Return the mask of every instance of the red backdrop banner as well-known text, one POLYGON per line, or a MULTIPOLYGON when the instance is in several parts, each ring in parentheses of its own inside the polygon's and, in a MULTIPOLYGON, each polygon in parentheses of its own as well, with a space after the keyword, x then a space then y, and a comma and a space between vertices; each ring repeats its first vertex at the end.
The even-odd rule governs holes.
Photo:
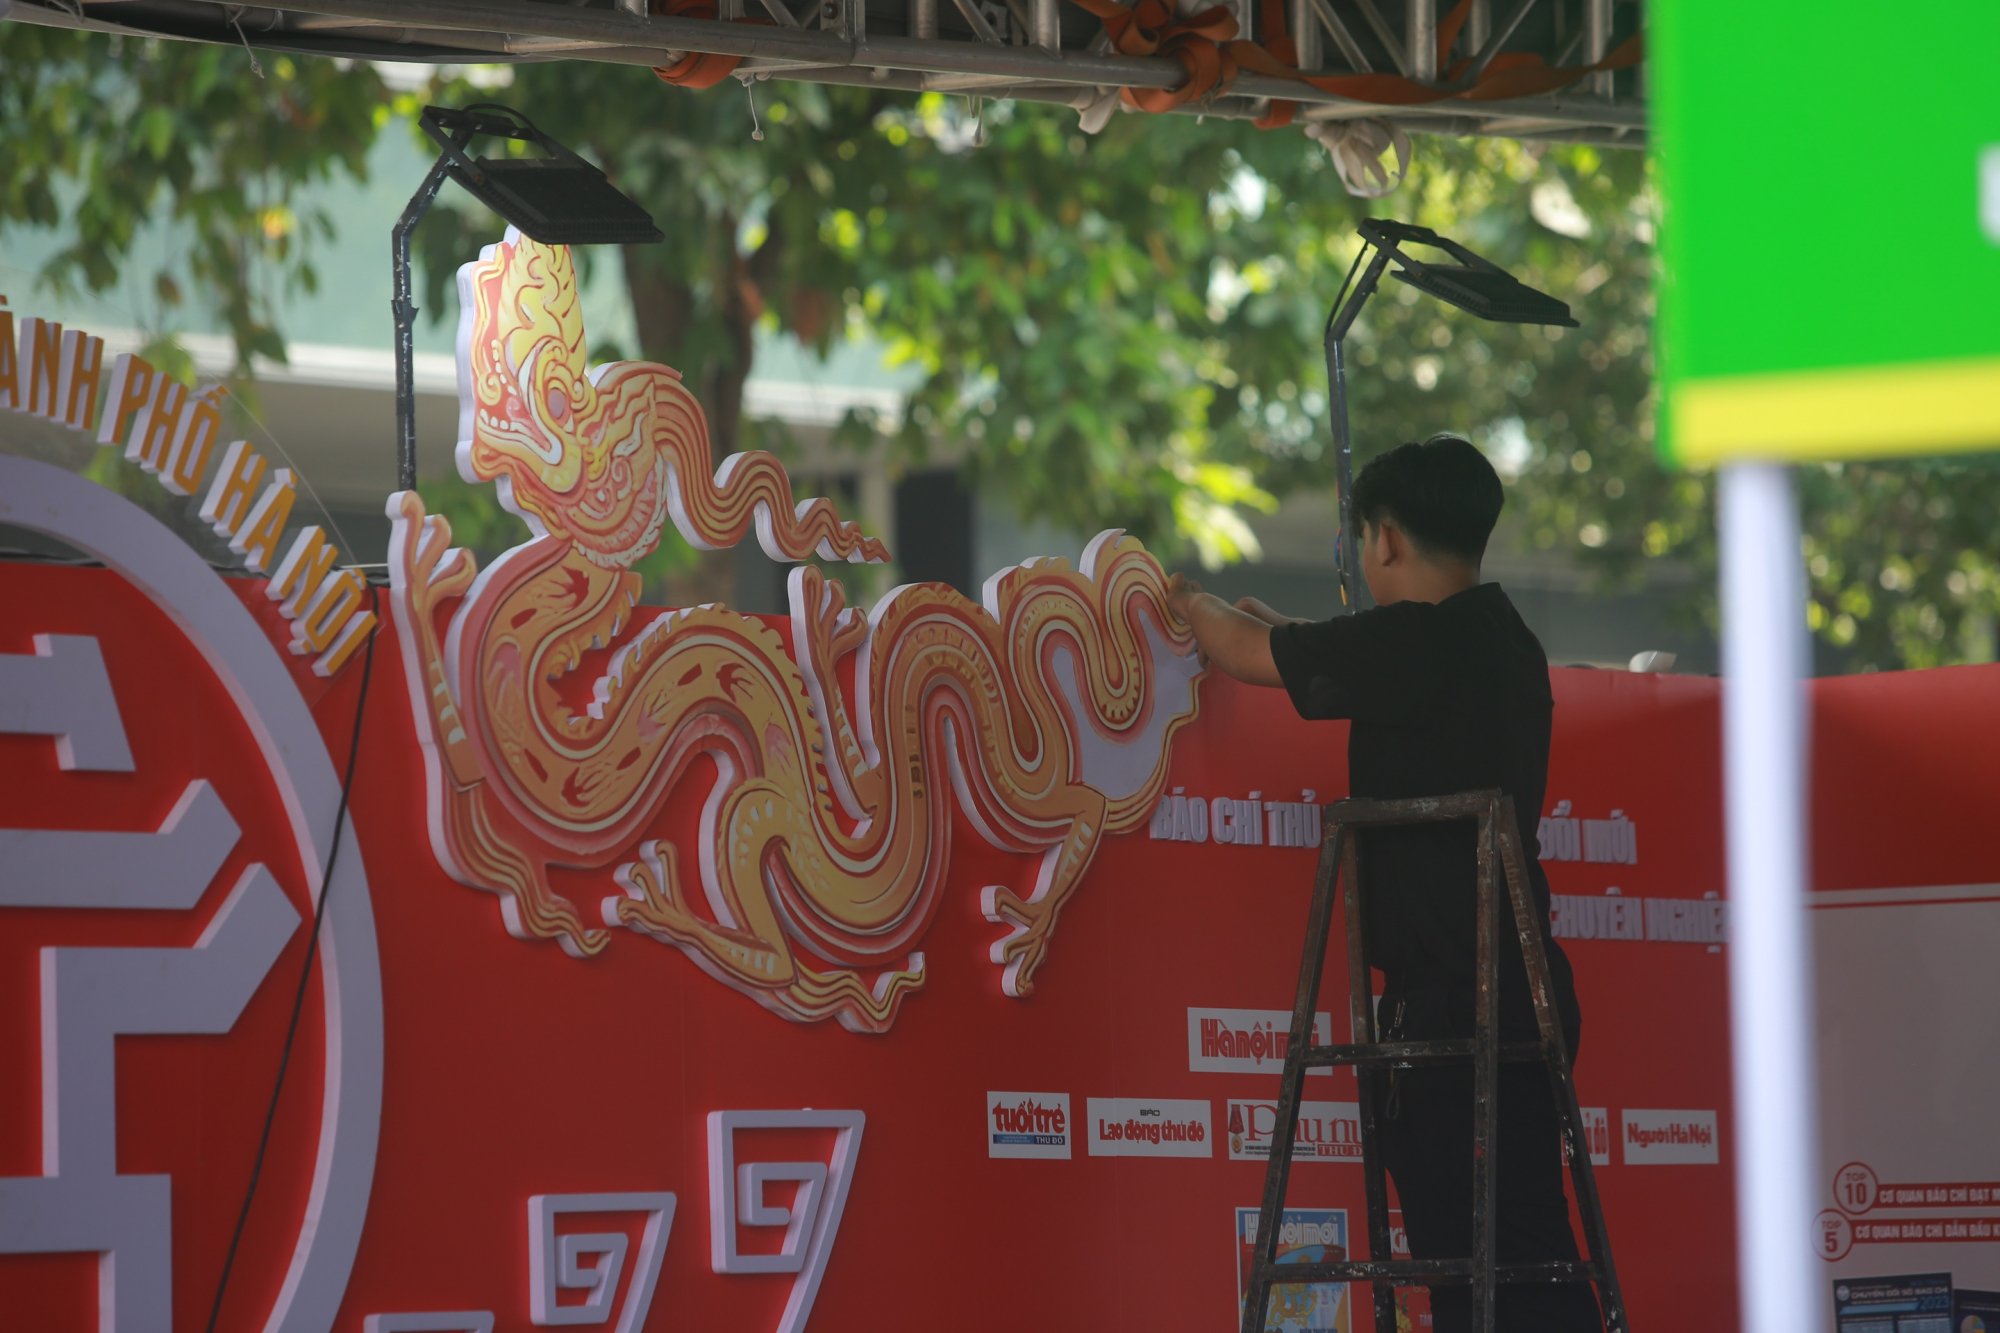
MULTIPOLYGON (((338 771, 360 720, 350 812, 380 953, 380 1136, 367 1181, 365 1222, 331 1327, 513 1327, 555 1319, 616 1325, 643 1303, 646 1328, 1221 1328, 1235 1318, 1244 1210, 1256 1207, 1314 854, 1311 806, 1344 794, 1344 728, 1296 721, 1282 695, 1204 679, 1199 717, 1175 742, 1168 792, 1151 824, 1103 843, 1029 997, 1002 993, 980 887, 1021 883, 1033 866, 960 828, 941 906, 922 944, 928 976, 885 1033, 784 1021, 658 942, 627 934, 590 959, 509 936, 492 899, 440 871, 426 831, 426 783, 391 625, 374 652, 329 683, 295 663, 290 673, 338 771), (800 1124, 741 1124, 717 1113, 805 1110, 800 1124)), ((95 641, 133 758, 130 772, 78 772, 48 734, 0 735, 6 823, 21 829, 159 830, 191 782, 211 783, 243 834, 196 903, 181 912, 13 906, 0 950, 7 1020, 0 1028, 0 1175, 42 1176, 49 1019, 38 983, 49 950, 107 946, 188 949, 208 931, 242 864, 262 860, 302 922, 226 1032, 118 1039, 115 1172, 172 1178, 172 1326, 202 1326, 245 1191, 314 907, 266 760, 230 687, 178 623, 129 579, 112 571, 14 565, 0 572, 6 607, 0 652, 31 659, 49 635, 95 641)), ((1725 1327, 1733 1299, 1715 685, 1704 680, 1557 672, 1558 719, 1543 848, 1587 1015, 1578 1077, 1629 1304, 1638 1327, 1725 1327)), ((264 1328, 302 1244, 330 1077, 326 995, 312 985, 254 1206, 225 1294, 223 1328, 264 1328)), ((1341 1245, 1366 1233, 1348 1075, 1314 1077, 1291 1202, 1303 1236, 1341 1245)), ((99 1259, 87 1253, 0 1256, 0 1308, 21 1328, 91 1328, 99 1259)), ((1294 1291, 1291 1327, 1367 1328, 1366 1300, 1294 1291)), ((233 580, 239 602, 281 633, 259 581, 233 580)), ((707 785, 691 778, 661 826, 688 825, 707 785)), ((1328 973, 1330 1030, 1341 1032, 1339 950, 1328 973)), ((582 902, 602 895, 580 871, 555 886, 582 902)))

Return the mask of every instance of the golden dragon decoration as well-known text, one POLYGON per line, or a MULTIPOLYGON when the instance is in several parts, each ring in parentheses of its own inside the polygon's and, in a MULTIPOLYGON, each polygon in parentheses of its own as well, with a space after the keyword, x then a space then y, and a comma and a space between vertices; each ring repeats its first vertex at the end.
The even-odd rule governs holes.
POLYGON ((888 552, 820 499, 795 502, 784 468, 768 453, 738 452, 712 471, 705 415, 674 369, 626 361, 589 368, 572 256, 511 232, 459 271, 460 474, 490 484, 531 535, 482 570, 412 491, 391 496, 390 596, 425 763, 430 839, 444 869, 462 883, 497 894, 508 930, 593 956, 622 928, 675 945, 707 972, 787 1018, 883 1032, 926 974, 921 944, 946 887, 955 807, 994 846, 1040 856, 1032 887, 986 886, 981 910, 1005 932, 990 949, 1008 995, 1028 995, 1056 924, 1104 838, 1142 825, 1165 784, 1172 738, 1197 710, 1192 637, 1166 607, 1161 569, 1136 541, 1113 530, 1091 542, 1078 569, 1041 559, 995 574, 977 603, 941 584, 903 585, 864 616, 811 564, 791 572, 789 629, 714 605, 658 612, 639 607, 634 562, 653 550, 666 520, 696 547, 726 549, 754 531, 772 558, 886 561, 888 552), (670 825, 669 795, 685 783, 707 784, 698 819, 670 825))

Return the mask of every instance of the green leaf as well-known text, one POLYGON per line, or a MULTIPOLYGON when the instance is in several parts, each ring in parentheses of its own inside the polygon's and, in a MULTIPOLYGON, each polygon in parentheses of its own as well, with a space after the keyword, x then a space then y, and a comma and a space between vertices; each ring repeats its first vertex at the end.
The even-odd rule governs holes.
POLYGON ((175 128, 173 114, 163 107, 156 106, 147 109, 140 117, 133 129, 135 136, 146 145, 153 159, 157 161, 165 158, 173 142, 175 128))

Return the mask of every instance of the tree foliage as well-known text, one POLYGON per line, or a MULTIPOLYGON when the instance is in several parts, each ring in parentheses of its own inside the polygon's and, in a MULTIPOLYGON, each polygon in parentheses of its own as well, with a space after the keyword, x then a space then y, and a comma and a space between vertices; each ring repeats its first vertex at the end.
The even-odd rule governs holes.
MULTIPOLYGON (((1407 183, 1369 207, 1347 197, 1323 151, 1296 134, 1185 116, 1122 116, 1091 138, 1061 109, 797 84, 755 85, 760 142, 743 88, 677 91, 637 68, 555 61, 517 67, 497 94, 489 76, 441 79, 429 95, 450 103, 500 96, 597 161, 662 224, 667 243, 585 260, 615 263, 632 299, 638 346, 594 348, 678 366, 706 405, 718 452, 760 442, 741 409, 760 330, 785 330, 816 350, 856 337, 876 341, 918 378, 900 416, 847 422, 845 439, 913 459, 945 450, 978 486, 1030 514, 1082 530, 1123 525, 1165 551, 1221 562, 1255 553, 1244 513, 1331 481, 1321 326, 1356 250, 1355 223, 1369 211, 1431 224, 1571 302, 1582 327, 1565 331, 1481 324, 1390 282, 1350 338, 1352 421, 1360 455, 1444 428, 1470 432, 1518 475, 1516 539, 1533 549, 1572 549, 1616 591, 1675 573, 1688 616, 1712 618, 1714 543, 1709 478, 1659 467, 1654 447, 1650 336, 1657 199, 1641 154, 1485 140, 1422 140, 1407 183)), ((243 357, 277 351, 263 283, 314 280, 297 241, 328 224, 295 214, 303 186, 353 172, 388 113, 380 81, 367 67, 266 56, 260 83, 242 51, 78 36, 0 27, 0 107, 24 144, 0 179, 0 224, 66 225, 74 238, 49 269, 53 282, 103 287, 129 267, 136 223, 166 209, 202 236, 188 275, 225 312, 243 357)), ((2000 580, 1984 519, 2000 498, 2000 468, 1980 462, 1828 466, 1804 471, 1812 623, 1837 665, 1863 668, 1991 658, 2000 580)), ((434 312, 453 270, 496 225, 449 195, 417 235, 434 312)), ((723 568, 711 563, 689 591, 713 596, 723 568)))
POLYGON ((233 339, 240 371, 248 373, 255 357, 283 364, 286 344, 271 311, 275 283, 316 289, 310 242, 331 234, 330 191, 320 191, 318 207, 303 204, 312 187, 345 178, 364 179, 366 154, 387 114, 382 83, 371 67, 245 51, 241 48, 90 34, 18 23, 0 24, 0 121, 8 127, 0 184, 0 226, 60 229, 65 241, 40 274, 57 294, 100 293, 120 284, 145 292, 156 329, 166 329, 189 298, 210 305, 233 339), (179 222, 193 243, 185 254, 138 255, 133 244, 149 223, 179 222))

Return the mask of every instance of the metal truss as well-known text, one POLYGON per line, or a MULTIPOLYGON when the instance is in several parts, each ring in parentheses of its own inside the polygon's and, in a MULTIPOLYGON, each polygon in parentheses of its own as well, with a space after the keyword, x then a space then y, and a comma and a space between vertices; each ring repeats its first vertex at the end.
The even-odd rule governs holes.
MULTIPOLYGON (((195 0, 15 0, 9 16, 19 21, 371 59, 476 63, 577 60, 665 67, 695 52, 740 57, 734 76, 952 93, 1085 107, 1108 89, 1171 91, 1186 82, 1185 66, 1169 54, 1127 55, 1114 50, 1099 20, 1069 0, 715 0, 717 19, 648 14, 646 0, 290 0, 258 7, 195 0)), ((1588 73, 1553 94, 1492 100, 1457 98, 1501 57, 1535 56, 1550 67, 1580 69, 1595 65, 1640 26, 1640 0, 1474 0, 1452 50, 1440 61, 1438 27, 1452 0, 1270 0, 1282 6, 1298 69, 1312 76, 1396 76, 1443 96, 1416 104, 1384 105, 1268 73, 1242 71, 1213 95, 1173 107, 1174 112, 1238 119, 1263 119, 1276 101, 1296 103, 1300 122, 1380 119, 1415 134, 1488 135, 1642 148, 1646 139, 1642 67, 1588 73)), ((1220 0, 1236 19, 1239 38, 1267 45, 1277 39, 1260 0, 1220 0)))

